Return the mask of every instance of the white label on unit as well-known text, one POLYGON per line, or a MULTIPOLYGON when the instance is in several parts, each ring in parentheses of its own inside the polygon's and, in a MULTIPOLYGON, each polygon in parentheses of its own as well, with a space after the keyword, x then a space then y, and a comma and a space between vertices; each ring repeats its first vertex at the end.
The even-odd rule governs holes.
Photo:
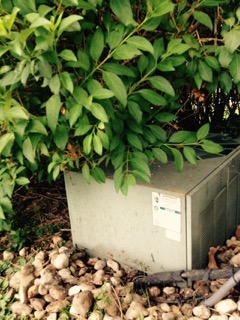
POLYGON ((181 202, 180 198, 169 195, 164 194, 155 192, 152 192, 152 203, 153 221, 153 225, 161 227, 166 229, 175 233, 181 233, 181 202))

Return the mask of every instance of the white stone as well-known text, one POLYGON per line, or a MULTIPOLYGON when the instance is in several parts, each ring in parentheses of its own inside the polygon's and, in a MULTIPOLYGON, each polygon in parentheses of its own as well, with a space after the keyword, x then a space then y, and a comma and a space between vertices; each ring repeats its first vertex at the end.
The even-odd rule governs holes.
POLYGON ((215 303, 214 309, 221 314, 231 313, 236 310, 237 310, 237 304, 231 299, 220 300, 216 305, 215 303))
POLYGON ((117 272, 120 268, 120 267, 119 263, 111 259, 107 260, 107 266, 113 270, 115 272, 117 272))
POLYGON ((32 309, 29 305, 21 303, 22 302, 17 301, 15 302, 11 305, 11 311, 15 314, 19 315, 24 316, 30 315, 32 311, 32 309))
POLYGON ((74 285, 76 286, 71 286, 73 287, 69 288, 68 293, 69 296, 72 296, 79 293, 81 291, 81 287, 78 285, 74 285))
POLYGON ((52 238, 53 245, 54 244, 58 246, 63 240, 64 239, 60 236, 56 235, 55 234, 52 238))
MULTIPOLYGON (((208 319, 211 320, 228 320, 228 316, 226 315, 213 315, 208 319)), ((236 319, 231 319, 234 320, 238 320, 236 319)))
POLYGON ((231 316, 230 315, 229 320, 240 320, 240 316, 238 312, 233 312, 231 316))
POLYGON ((162 315, 162 320, 175 320, 175 316, 173 312, 168 312, 166 313, 162 313, 162 314, 161 317, 162 315))
POLYGON ((79 315, 84 318, 86 318, 86 316, 92 306, 93 300, 93 296, 91 292, 89 291, 84 291, 77 294, 73 297, 72 304, 69 312, 73 315, 79 315))
POLYGON ((30 303, 34 310, 39 311, 43 311, 44 307, 46 303, 47 302, 43 299, 36 298, 32 298, 31 300, 30 298, 30 303))
POLYGON ((9 251, 4 251, 3 254, 3 260, 6 261, 14 259, 14 253, 9 251))
POLYGON ((149 315, 149 314, 148 310, 140 303, 133 301, 130 305, 126 313, 124 318, 126 320, 139 319, 137 318, 143 319, 141 318, 149 315))
POLYGON ((28 249, 29 248, 26 247, 22 248, 19 252, 19 256, 23 257, 27 256, 28 250, 28 249))
POLYGON ((54 256, 51 260, 52 265, 57 269, 59 270, 65 268, 67 268, 69 265, 69 259, 66 253, 61 253, 56 256, 54 256))
POLYGON ((161 293, 161 292, 160 288, 156 286, 153 286, 149 288, 148 291, 150 296, 152 297, 156 297, 160 295, 161 293))
POLYGON ((49 288, 49 294, 54 298, 52 299, 59 300, 63 300, 67 297, 67 293, 65 288, 63 286, 57 285, 55 286, 53 286, 49 288))
POLYGON ((65 309, 69 304, 69 302, 65 300, 59 300, 61 301, 56 301, 52 302, 46 307, 46 311, 50 313, 56 313, 60 311, 65 309))
POLYGON ((38 320, 40 320, 44 318, 46 313, 46 311, 44 310, 40 311, 35 311, 34 314, 34 318, 38 320))
POLYGON ((106 266, 107 265, 106 261, 102 260, 99 260, 95 263, 94 268, 96 270, 103 270, 106 266))
POLYGON ((57 320, 57 313, 52 313, 45 319, 48 320, 57 320))
POLYGON ((175 293, 176 291, 175 287, 165 287, 164 286, 163 291, 166 295, 171 295, 175 293))
POLYGON ((211 316, 211 312, 210 311, 207 307, 203 305, 199 305, 199 306, 194 307, 192 311, 193 311, 193 315, 198 317, 202 319, 207 319, 211 316))
POLYGON ((230 259, 231 266, 232 265, 235 267, 239 267, 240 265, 240 253, 237 254, 230 259))
POLYGON ((165 312, 170 312, 171 310, 170 306, 166 303, 161 303, 159 306, 162 311, 165 312))
POLYGON ((103 314, 99 311, 96 310, 92 312, 88 318, 88 320, 102 320, 103 318, 103 314))

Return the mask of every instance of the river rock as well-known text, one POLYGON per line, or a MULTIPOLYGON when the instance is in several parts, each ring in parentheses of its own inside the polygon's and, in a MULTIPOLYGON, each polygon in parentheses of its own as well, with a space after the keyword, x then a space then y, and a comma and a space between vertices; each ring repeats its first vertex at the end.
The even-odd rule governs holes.
POLYGON ((125 320, 129 320, 141 318, 149 315, 149 312, 147 310, 141 303, 133 301, 130 305, 125 315, 125 320))
POLYGON ((221 314, 231 313, 236 310, 237 310, 237 304, 231 299, 220 300, 216 305, 215 303, 214 309, 221 314))
POLYGON ((211 316, 211 312, 210 311, 207 307, 203 305, 199 305, 199 306, 194 307, 192 311, 193 311, 194 316, 196 316, 202 319, 207 319, 211 316))
POLYGON ((70 310, 70 314, 74 315, 78 315, 84 318, 85 318, 91 307, 93 302, 93 296, 91 292, 89 291, 84 291, 75 295, 72 301, 72 304, 70 310))
POLYGON ((61 301, 56 301, 52 302, 46 307, 46 311, 49 313, 56 313, 62 310, 63 310, 69 305, 69 301, 65 300, 59 300, 61 301))
POLYGON ((51 262, 54 267, 59 270, 65 268, 67 268, 69 265, 69 258, 67 254, 65 253, 61 253, 59 254, 55 256, 53 256, 52 260, 51 258, 51 262))
POLYGON ((21 303, 22 302, 17 301, 15 302, 11 305, 11 310, 13 314, 16 314, 22 316, 26 316, 31 314, 32 313, 32 309, 29 305, 21 303))

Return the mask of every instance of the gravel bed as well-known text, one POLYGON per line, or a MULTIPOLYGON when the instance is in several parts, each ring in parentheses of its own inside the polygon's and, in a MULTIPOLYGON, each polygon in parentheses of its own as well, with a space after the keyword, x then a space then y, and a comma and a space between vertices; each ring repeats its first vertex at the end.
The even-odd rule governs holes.
MULTIPOLYGON (((100 259, 96 257, 89 257, 85 250, 75 250, 70 241, 66 242, 58 233, 52 237, 51 241, 46 249, 37 251, 29 248, 22 248, 18 254, 4 251, 2 257, 2 262, 9 266, 2 278, 1 287, 5 282, 5 293, 1 294, 0 307, 4 300, 8 311, 0 310, 0 319, 33 319, 52 320, 63 319, 116 320, 124 319, 129 320, 155 320, 159 319, 168 320, 202 319, 219 320, 240 320, 240 302, 238 285, 234 286, 227 295, 210 308, 202 304, 207 298, 220 289, 228 279, 218 279, 213 281, 201 280, 182 285, 176 283, 154 286, 139 287, 134 286, 134 280, 140 273, 136 270, 124 270, 117 261, 100 259)), ((240 266, 240 241, 238 237, 239 228, 237 229, 236 236, 227 241, 226 246, 209 249, 209 267, 221 269, 240 266)))

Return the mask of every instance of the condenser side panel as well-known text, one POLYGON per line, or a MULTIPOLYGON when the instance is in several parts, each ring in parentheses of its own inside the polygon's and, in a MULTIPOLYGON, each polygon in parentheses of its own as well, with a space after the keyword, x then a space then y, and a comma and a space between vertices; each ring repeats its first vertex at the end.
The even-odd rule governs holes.
POLYGON ((153 273, 172 270, 186 269, 186 246, 185 213, 185 195, 143 185, 137 185, 129 191, 127 196, 115 192, 113 180, 108 178, 105 184, 100 185, 93 180, 89 186, 79 173, 65 172, 66 190, 68 199, 73 241, 76 246, 86 248, 90 256, 98 256, 101 258, 114 259, 124 266, 140 270, 149 273, 153 273))
POLYGON ((207 261, 207 254, 210 247, 223 243, 225 240, 226 231, 216 236, 216 226, 219 226, 220 229, 225 228, 219 217, 223 212, 223 222, 226 218, 225 217, 226 214, 224 208, 226 208, 226 191, 228 176, 228 168, 227 166, 213 173, 210 179, 205 179, 190 193, 186 196, 187 208, 187 219, 191 221, 191 224, 187 224, 188 267, 189 269, 200 268, 205 268, 207 261), (222 206, 222 213, 216 214, 217 210, 222 206))

